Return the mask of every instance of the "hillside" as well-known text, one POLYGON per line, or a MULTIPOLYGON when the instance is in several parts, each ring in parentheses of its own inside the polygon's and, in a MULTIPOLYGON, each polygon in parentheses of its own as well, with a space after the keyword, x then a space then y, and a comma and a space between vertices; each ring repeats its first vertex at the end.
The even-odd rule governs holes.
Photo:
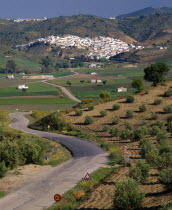
POLYGON ((159 8, 148 7, 137 11, 132 12, 132 13, 120 15, 116 17, 119 19, 130 17, 143 16, 150 15, 161 14, 172 13, 172 8, 165 7, 159 8))
POLYGON ((150 40, 153 42, 157 42, 162 43, 169 41, 172 41, 172 14, 157 14, 153 15, 143 16, 122 19, 118 21, 118 28, 129 36, 136 40, 140 42, 146 42, 150 40))
POLYGON ((118 28, 117 22, 113 22, 108 19, 103 18, 89 15, 78 15, 74 16, 70 16, 53 18, 40 22, 34 23, 35 22, 30 22, 16 23, 9 21, 4 22, 4 24, 0 24, 0 43, 11 45, 15 45, 20 44, 27 43, 34 40, 38 38, 45 37, 52 35, 62 35, 69 34, 76 35, 81 37, 85 37, 90 36, 88 37, 104 36, 108 36, 125 41, 129 43, 134 43, 132 42, 136 41, 129 37, 121 31, 118 28))

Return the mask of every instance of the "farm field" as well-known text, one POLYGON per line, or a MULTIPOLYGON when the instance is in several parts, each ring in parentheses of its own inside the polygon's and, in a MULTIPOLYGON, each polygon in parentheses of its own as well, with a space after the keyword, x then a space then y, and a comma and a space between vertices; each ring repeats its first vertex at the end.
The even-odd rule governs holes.
MULTIPOLYGON (((66 115, 64 115, 67 121, 72 124, 75 128, 91 135, 92 136, 96 136, 103 140, 113 143, 123 150, 123 153, 126 149, 129 154, 131 164, 135 164, 139 160, 143 160, 144 157, 140 155, 140 144, 139 140, 135 141, 130 140, 130 138, 122 139, 119 136, 115 137, 110 134, 109 130, 114 126, 112 122, 113 117, 119 117, 119 121, 116 126, 121 132, 125 129, 128 122, 132 129, 137 129, 138 127, 143 126, 150 128, 158 121, 156 120, 163 122, 163 126, 160 131, 166 131, 167 121, 167 117, 171 114, 164 111, 163 108, 171 104, 172 100, 172 96, 170 97, 164 97, 163 95, 165 91, 172 87, 172 81, 168 81, 165 85, 152 88, 146 93, 144 90, 141 94, 134 95, 135 99, 134 103, 126 103, 125 98, 121 99, 117 99, 112 102, 107 102, 103 104, 95 105, 93 111, 88 111, 87 108, 82 108, 83 112, 82 116, 76 116, 74 111, 66 115), (84 125, 84 120, 86 116, 91 116, 94 122, 89 125, 84 125), (127 110, 131 110, 134 114, 134 118, 127 118, 125 114, 127 110), (142 112, 139 111, 139 106, 144 104, 147 107, 146 111, 142 112), (111 108, 115 104, 119 104, 120 109, 115 111, 111 108), (162 100, 161 104, 157 105, 154 104, 155 99, 160 99, 162 100), (107 110, 107 115, 103 117, 99 113, 103 110, 107 110), (153 119, 151 116, 151 112, 156 113, 157 119, 153 119), (108 131, 104 131, 104 126, 109 126, 108 131)), ((128 180, 129 167, 119 167, 119 171, 118 174, 114 174, 110 177, 93 191, 90 197, 85 201, 80 204, 79 209, 113 209, 114 197, 116 188, 115 183, 119 181, 124 181, 128 180)), ((150 176, 144 184, 140 184, 139 186, 146 194, 143 205, 143 209, 153 209, 161 205, 172 201, 172 195, 171 191, 166 190, 166 187, 160 182, 158 174, 159 174, 158 168, 150 164, 150 176)), ((148 135, 148 141, 152 144, 157 148, 161 146, 157 139, 157 135, 148 135)), ((167 131, 168 140, 168 144, 172 144, 172 138, 171 134, 167 131)), ((147 161, 151 161, 148 158, 147 161)))
POLYGON ((40 64, 23 56, 22 57, 18 57, 12 56, 7 57, 0 55, 0 67, 5 67, 8 60, 12 60, 16 62, 14 63, 16 63, 18 68, 22 68, 35 69, 41 66, 40 64))
POLYGON ((60 93, 58 89, 54 87, 41 82, 37 82, 39 83, 31 83, 27 85, 28 87, 27 91, 25 92, 24 92, 16 87, 14 87, 0 88, 0 97, 6 97, 23 96, 59 96, 60 93))
POLYGON ((33 83, 38 82, 41 80, 31 80, 17 79, 5 79, 1 78, 0 81, 0 88, 10 87, 13 86, 11 87, 17 86, 23 84, 27 84, 35 82, 33 83))

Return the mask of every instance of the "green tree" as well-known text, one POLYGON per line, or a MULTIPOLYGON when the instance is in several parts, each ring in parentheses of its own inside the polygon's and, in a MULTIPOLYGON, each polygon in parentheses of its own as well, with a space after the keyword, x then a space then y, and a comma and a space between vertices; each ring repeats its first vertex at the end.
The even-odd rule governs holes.
POLYGON ((117 183, 117 188, 115 194, 114 200, 114 204, 116 209, 138 209, 142 206, 145 195, 145 193, 141 192, 139 189, 138 185, 136 181, 132 179, 130 179, 126 182, 121 182, 117 183))
POLYGON ((5 167, 5 162, 3 161, 1 162, 0 163, 0 178, 4 177, 7 170, 6 165, 5 167))
POLYGON ((42 63, 42 64, 44 67, 48 67, 48 66, 52 65, 52 62, 50 58, 48 57, 43 58, 41 59, 42 63))
POLYGON ((134 79, 134 80, 132 84, 133 87, 136 88, 138 93, 142 91, 143 89, 143 80, 139 78, 138 78, 134 79))
POLYGON ((107 82, 107 80, 104 80, 102 82, 105 86, 107 82))
POLYGON ((146 81, 153 82, 153 85, 156 86, 157 86, 157 84, 164 81, 165 80, 164 76, 165 78, 166 73, 170 70, 167 64, 163 63, 155 63, 150 65, 144 69, 144 74, 145 72, 144 78, 146 81))
POLYGON ((100 94, 100 98, 105 99, 107 99, 111 97, 111 94, 109 92, 105 91, 101 91, 100 94))
POLYGON ((73 84, 69 81, 66 81, 66 84, 70 86, 73 84))
POLYGON ((10 70, 15 72, 17 70, 17 66, 15 62, 16 61, 10 60, 8 60, 6 64, 6 68, 10 70))

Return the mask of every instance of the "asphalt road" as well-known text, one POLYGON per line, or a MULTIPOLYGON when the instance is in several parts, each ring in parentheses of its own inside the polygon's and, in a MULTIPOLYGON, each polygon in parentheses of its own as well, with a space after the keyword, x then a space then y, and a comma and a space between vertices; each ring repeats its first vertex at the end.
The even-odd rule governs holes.
POLYGON ((23 115, 27 113, 11 113, 12 122, 9 126, 16 129, 20 130, 26 133, 30 133, 39 136, 57 141, 64 145, 71 150, 73 154, 73 158, 57 167, 52 167, 50 170, 29 178, 22 186, 14 191, 8 194, 4 197, 0 199, 0 210, 40 210, 53 204, 54 200, 54 195, 59 194, 63 195, 67 191, 75 186, 79 181, 85 177, 86 173, 90 173, 101 167, 106 163, 108 154, 101 149, 97 144, 87 140, 79 138, 57 134, 38 131, 27 128, 28 121, 23 115))

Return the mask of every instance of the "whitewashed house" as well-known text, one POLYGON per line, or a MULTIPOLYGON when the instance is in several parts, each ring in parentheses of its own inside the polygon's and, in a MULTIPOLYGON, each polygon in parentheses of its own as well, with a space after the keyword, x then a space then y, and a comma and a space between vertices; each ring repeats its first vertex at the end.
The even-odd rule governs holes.
POLYGON ((15 78, 14 75, 7 75, 6 79, 7 78, 10 79, 14 79, 15 78))
POLYGON ((18 89, 28 89, 28 86, 22 85, 18 85, 18 89))
POLYGON ((121 87, 119 88, 117 88, 117 92, 127 92, 129 90, 127 88, 121 87))
POLYGON ((97 75, 97 73, 96 72, 92 72, 91 75, 97 75))
POLYGON ((96 83, 96 80, 91 80, 91 83, 96 83))
POLYGON ((98 80, 95 82, 100 83, 102 82, 102 80, 98 80))
POLYGON ((96 68, 98 66, 95 64, 91 64, 90 63, 89 68, 96 68))

